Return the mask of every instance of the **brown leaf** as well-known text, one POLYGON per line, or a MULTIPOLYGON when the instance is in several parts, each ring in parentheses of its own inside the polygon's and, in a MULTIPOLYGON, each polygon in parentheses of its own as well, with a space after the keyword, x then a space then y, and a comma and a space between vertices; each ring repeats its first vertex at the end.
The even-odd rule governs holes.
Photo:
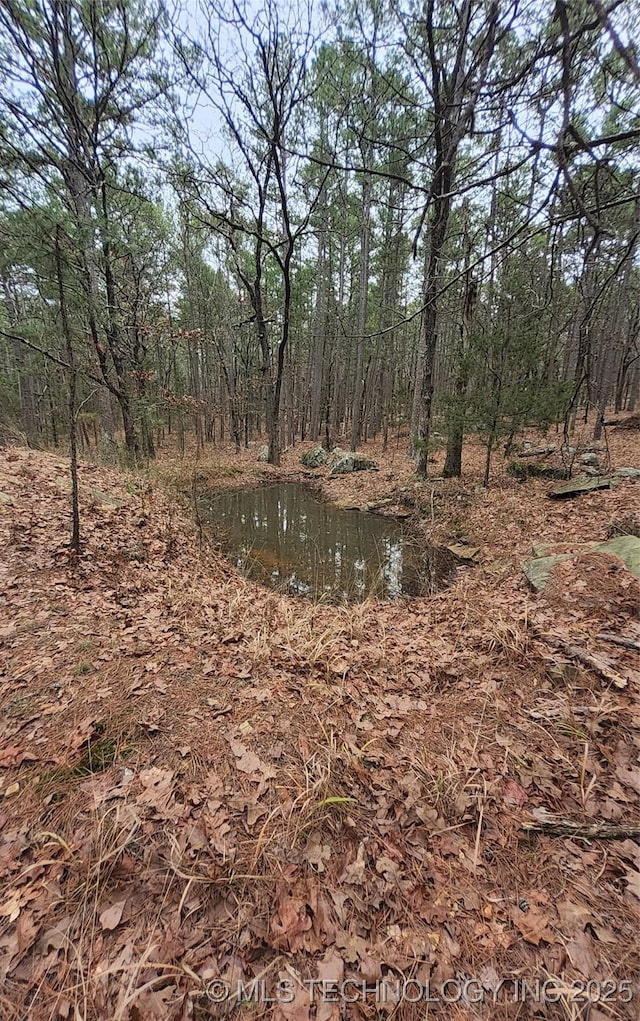
POLYGON ((126 902, 126 898, 116 902, 109 907, 102 911, 99 917, 103 930, 114 930, 120 923, 126 902))
POLYGON ((529 797, 528 791, 513 779, 508 779, 505 784, 504 791, 504 800, 506 804, 512 805, 520 807, 526 803, 529 797))
POLYGON ((279 978, 283 988, 287 990, 287 996, 282 998, 274 1009, 273 1021, 309 1021, 310 1016, 311 1000, 309 989, 301 983, 295 980, 296 976, 292 968, 285 971, 279 972, 279 978), (292 997, 291 1002, 283 1002, 290 997, 289 990, 292 997))
POLYGON ((278 916, 271 919, 271 928, 274 935, 274 945, 280 949, 289 949, 295 953, 304 946, 304 934, 312 928, 312 919, 308 911, 305 901, 295 897, 285 896, 280 899, 278 906, 278 916))
POLYGON ((19 765, 24 761, 36 761, 36 757, 30 753, 23 751, 18 746, 10 746, 0 750, 0 767, 11 767, 19 765))
POLYGON ((568 935, 584 932, 585 926, 593 921, 592 911, 583 904, 577 904, 567 900, 558 903, 557 908, 562 924, 563 932, 568 935))
POLYGON ((615 770, 616 775, 624 785, 633 789, 636 793, 640 794, 640 768, 636 767, 627 769, 622 766, 618 766, 615 770))
POLYGON ((580 974, 588 978, 593 976, 596 972, 598 958, 593 941, 588 932, 582 932, 575 938, 566 943, 566 952, 572 964, 580 974))
POLYGON ((315 997, 317 1005, 316 1021, 336 1021, 340 1016, 340 1007, 338 991, 344 978, 344 961, 333 948, 328 948, 323 959, 317 964, 318 979, 323 983, 320 989, 320 997, 315 997))
POLYGON ((537 946, 543 941, 550 943, 555 943, 555 936, 550 927, 555 913, 546 890, 528 892, 526 899, 530 902, 527 910, 522 910, 519 906, 513 907, 510 913, 512 920, 519 930, 526 941, 537 946))
POLYGON ((363 840, 359 845, 356 860, 350 864, 346 866, 339 882, 355 885, 360 885, 364 882, 366 870, 365 855, 365 844, 363 840))
POLYGON ((276 770, 272 767, 262 762, 258 756, 247 748, 242 742, 229 738, 229 742, 231 749, 237 760, 236 767, 239 771, 255 777, 257 775, 258 779, 265 780, 276 776, 276 770))
POLYGON ((628 885, 627 890, 640 900, 640 872, 634 870, 630 870, 625 873, 625 877, 628 885))
POLYGON ((317 830, 310 835, 303 853, 306 861, 317 866, 318 872, 325 872, 325 867, 324 862, 331 857, 331 849, 330 845, 321 843, 321 835, 317 830))
POLYGON ((345 961, 351 964, 358 964, 365 960, 368 956, 368 949, 366 941, 361 937, 352 932, 343 931, 338 932, 336 936, 335 944, 337 948, 343 951, 343 956, 345 961))

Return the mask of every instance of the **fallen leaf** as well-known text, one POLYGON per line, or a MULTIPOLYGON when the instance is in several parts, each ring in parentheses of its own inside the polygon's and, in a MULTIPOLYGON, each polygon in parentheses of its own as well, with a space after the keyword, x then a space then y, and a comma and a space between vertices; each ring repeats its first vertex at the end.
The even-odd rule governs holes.
POLYGON ((627 888, 634 896, 640 900, 640 872, 634 870, 630 870, 625 873, 625 877, 628 885, 627 888))
POLYGON ((273 1017, 274 1021, 309 1021, 310 1017, 311 1000, 308 988, 300 982, 296 981, 297 976, 291 967, 279 973, 279 978, 287 992, 287 996, 282 998, 276 1005, 273 1017), (290 998, 292 1002, 284 1002, 290 998))
POLYGON ((508 779, 505 784, 504 791, 504 799, 505 803, 519 807, 523 806, 530 797, 526 789, 512 779, 508 779))
POLYGON ((36 761, 36 757, 29 753, 22 750, 16 746, 10 746, 0 750, 0 767, 11 767, 19 765, 25 760, 32 761, 36 761))
POLYGON ((274 945, 283 949, 288 949, 295 953, 304 946, 304 934, 312 928, 312 918, 308 911, 306 902, 301 898, 284 895, 278 902, 277 915, 272 918, 271 927, 274 937, 274 945))
POLYGON ((587 978, 592 977, 596 972, 598 957, 594 943, 588 932, 583 932, 573 939, 566 942, 565 947, 569 959, 578 972, 587 978))
POLYGON ((104 930, 113 930, 117 927, 121 920, 123 912, 126 902, 126 898, 116 902, 108 908, 102 911, 99 917, 100 922, 104 930))
POLYGON ((318 872, 325 872, 325 867, 324 862, 331 857, 331 849, 330 845, 321 843, 321 835, 317 830, 310 835, 303 853, 306 861, 317 866, 318 872))
POLYGON ((253 776, 258 775, 260 779, 268 779, 276 776, 276 770, 272 767, 262 762, 258 756, 252 752, 241 742, 230 738, 229 743, 232 751, 237 760, 236 767, 239 771, 253 776))
POLYGON ((537 946, 543 941, 550 943, 555 943, 555 936, 550 927, 554 917, 555 911, 545 890, 527 892, 528 909, 524 910, 519 906, 514 906, 510 912, 512 920, 526 941, 537 946))

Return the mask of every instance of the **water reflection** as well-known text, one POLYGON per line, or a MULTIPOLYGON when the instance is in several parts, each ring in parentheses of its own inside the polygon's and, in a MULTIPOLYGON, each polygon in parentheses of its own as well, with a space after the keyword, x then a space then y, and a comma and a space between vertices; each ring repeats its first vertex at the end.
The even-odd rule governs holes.
POLYGON ((392 599, 429 593, 444 587, 451 579, 455 568, 454 557, 416 541, 398 522, 377 515, 342 509, 320 499, 306 486, 298 483, 284 483, 275 485, 214 494, 202 498, 199 510, 204 523, 211 527, 225 554, 245 573, 264 584, 316 599, 359 601, 369 595, 392 599))

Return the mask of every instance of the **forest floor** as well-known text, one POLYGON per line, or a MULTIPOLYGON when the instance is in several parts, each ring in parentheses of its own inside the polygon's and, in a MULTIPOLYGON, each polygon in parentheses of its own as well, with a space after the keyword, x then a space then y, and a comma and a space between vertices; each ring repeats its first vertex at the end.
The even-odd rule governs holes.
MULTIPOLYGON (((238 575, 196 528, 186 496, 192 483, 226 487, 300 475, 300 446, 286 454, 280 470, 256 463, 256 451, 210 450, 205 458, 165 456, 148 472, 125 473, 84 462, 80 465, 83 553, 76 561, 68 552, 68 467, 63 455, 11 447, 0 451, 0 1012, 3 1021, 171 1021, 225 1017, 331 1021, 338 1018, 637 1019, 640 1000, 640 676, 637 651, 605 641, 602 632, 640 643, 640 585, 613 555, 585 553, 582 542, 604 540, 639 511, 640 482, 631 482, 566 501, 548 500, 549 480, 514 481, 499 456, 487 491, 480 486, 484 449, 469 441, 461 480, 414 482, 402 439, 384 454, 370 444, 381 470, 327 480, 322 469, 313 476, 329 498, 366 503, 409 491, 418 526, 434 541, 480 547, 453 586, 431 598, 331 606, 278 595, 238 575), (521 572, 535 542, 577 554, 559 564, 545 593, 532 593, 521 572)), ((607 440, 612 466, 640 466, 640 431, 610 429, 607 440)))

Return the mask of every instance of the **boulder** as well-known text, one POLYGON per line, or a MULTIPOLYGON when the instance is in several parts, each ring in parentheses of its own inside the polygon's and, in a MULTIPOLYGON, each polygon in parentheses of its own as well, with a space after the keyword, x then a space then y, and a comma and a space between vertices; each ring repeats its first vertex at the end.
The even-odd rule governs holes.
POLYGON ((357 471, 370 470, 378 470, 374 460, 368 459, 357 453, 347 452, 336 447, 331 457, 329 464, 329 476, 335 476, 341 474, 345 474, 357 471))
POLYGON ((307 451, 301 456, 300 461, 305 467, 313 469, 318 468, 325 464, 328 459, 328 453, 323 447, 319 446, 307 451))
POLYGON ((582 464, 593 467, 597 467, 599 463, 598 455, 594 452, 589 451, 581 455, 580 460, 582 464))
POLYGON ((267 444, 261 447, 257 460, 262 463, 267 463, 269 458, 269 448, 267 444))
POLYGON ((633 479, 640 478, 640 468, 630 467, 621 467, 616 469, 614 473, 617 476, 621 478, 628 478, 633 479))

